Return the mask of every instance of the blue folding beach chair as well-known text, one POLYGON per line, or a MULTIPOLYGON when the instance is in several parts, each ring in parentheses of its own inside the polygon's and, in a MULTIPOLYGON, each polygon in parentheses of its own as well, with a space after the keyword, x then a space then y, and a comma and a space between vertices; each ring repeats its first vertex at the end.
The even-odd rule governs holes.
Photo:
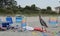
POLYGON ((6 17, 6 21, 10 23, 8 24, 13 24, 13 22, 12 17, 6 17))
POLYGON ((23 18, 22 16, 16 16, 16 26, 19 25, 17 26, 21 27, 21 23, 23 18))
POLYGON ((20 23, 22 21, 23 17, 21 16, 16 16, 16 23, 20 23))

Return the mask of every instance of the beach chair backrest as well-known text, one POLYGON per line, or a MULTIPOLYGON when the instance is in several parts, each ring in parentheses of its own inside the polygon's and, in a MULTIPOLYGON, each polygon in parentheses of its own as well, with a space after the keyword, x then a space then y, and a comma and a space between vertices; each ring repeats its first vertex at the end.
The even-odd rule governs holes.
POLYGON ((58 24, 58 22, 57 18, 49 18, 49 24, 58 24))
POLYGON ((8 24, 13 24, 13 22, 12 17, 6 17, 6 21, 10 23, 8 24))
POLYGON ((22 21, 23 17, 16 16, 16 23, 20 23, 22 21))

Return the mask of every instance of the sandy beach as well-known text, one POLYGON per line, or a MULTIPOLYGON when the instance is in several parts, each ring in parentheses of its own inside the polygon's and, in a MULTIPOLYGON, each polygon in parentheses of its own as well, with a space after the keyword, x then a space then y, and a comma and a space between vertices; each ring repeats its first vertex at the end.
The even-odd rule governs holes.
MULTIPOLYGON (((16 32, 8 31, 4 31, 2 32, 1 30, 0 35, 1 36, 42 36, 41 32, 34 31, 30 31, 20 32, 16 32), (33 32, 36 32, 36 34, 31 33, 33 32)), ((40 25, 39 18, 40 17, 36 16, 34 17, 26 17, 27 22, 26 20, 28 26, 35 27, 43 27, 40 25)), ((59 31, 60 31, 60 29, 59 29, 60 27, 57 28, 56 29, 50 28, 56 25, 50 25, 48 22, 48 20, 50 16, 45 16, 43 17, 42 15, 42 19, 46 22, 49 27, 49 28, 46 29, 49 30, 54 31, 54 30, 58 32, 59 31)), ((0 19, 2 19, 2 21, 6 21, 5 18, 7 17, 2 17, 1 15, 0 19)), ((16 24, 15 21, 15 17, 12 17, 14 23, 12 24, 16 24)), ((59 20, 60 16, 59 15, 58 20, 58 24, 60 24, 60 18, 59 20)), ((57 17, 56 16, 56 18, 57 18, 57 17)))

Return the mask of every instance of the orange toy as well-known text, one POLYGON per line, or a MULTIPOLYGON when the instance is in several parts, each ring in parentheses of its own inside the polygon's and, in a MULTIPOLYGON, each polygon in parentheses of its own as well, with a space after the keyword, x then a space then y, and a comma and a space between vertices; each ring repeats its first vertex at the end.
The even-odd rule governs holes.
POLYGON ((25 23, 26 21, 27 20, 22 20, 22 23, 25 23))

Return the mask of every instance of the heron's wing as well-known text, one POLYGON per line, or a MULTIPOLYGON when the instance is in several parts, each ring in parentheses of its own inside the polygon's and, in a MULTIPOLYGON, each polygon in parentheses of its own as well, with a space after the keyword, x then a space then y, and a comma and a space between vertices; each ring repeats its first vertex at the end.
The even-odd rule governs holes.
POLYGON ((42 26, 48 27, 46 23, 43 19, 40 19, 40 22, 42 26))

